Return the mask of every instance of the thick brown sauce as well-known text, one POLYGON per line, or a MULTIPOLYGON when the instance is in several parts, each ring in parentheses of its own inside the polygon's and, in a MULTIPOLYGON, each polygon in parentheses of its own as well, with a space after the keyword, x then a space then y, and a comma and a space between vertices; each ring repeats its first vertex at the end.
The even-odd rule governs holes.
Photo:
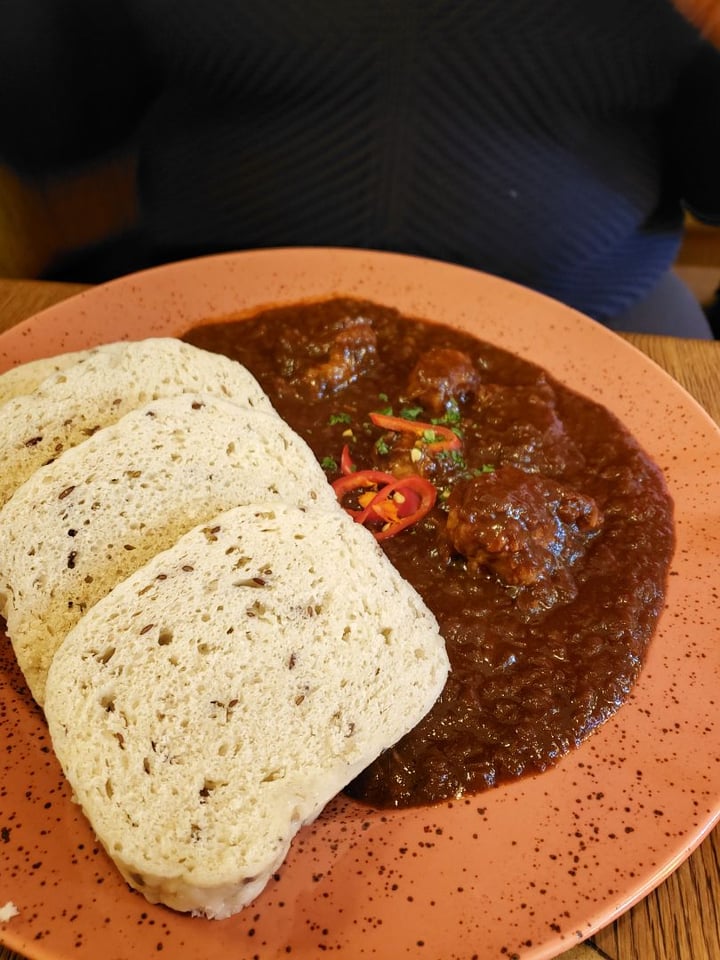
POLYGON ((196 345, 238 359, 256 375, 282 416, 307 440, 333 481, 345 441, 358 468, 407 469, 411 459, 398 434, 385 434, 367 420, 370 411, 423 407, 421 421, 449 411, 463 435, 462 458, 426 458, 411 468, 425 472, 441 493, 437 505, 425 520, 382 544, 390 560, 415 587, 438 618, 453 668, 444 691, 431 712, 411 733, 369 767, 349 788, 349 794, 377 806, 406 806, 456 797, 546 768, 589 735, 623 703, 636 680, 661 608, 674 539, 671 502, 660 471, 612 414, 563 386, 534 364, 445 326, 401 317, 394 311, 371 303, 337 300, 271 309, 251 318, 196 328, 183 338, 196 345))

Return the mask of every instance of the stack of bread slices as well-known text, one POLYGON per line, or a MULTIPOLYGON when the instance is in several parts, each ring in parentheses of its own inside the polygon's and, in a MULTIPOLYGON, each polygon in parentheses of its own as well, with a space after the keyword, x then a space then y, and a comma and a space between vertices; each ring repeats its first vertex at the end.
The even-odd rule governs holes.
POLYGON ((96 835, 129 884, 151 901, 207 917, 227 918, 255 898, 284 859, 294 834, 371 761, 411 729, 431 707, 444 685, 449 665, 435 619, 409 584, 400 577, 369 534, 344 514, 310 448, 278 415, 258 383, 242 365, 169 337, 116 343, 20 366, 0 376, 0 427, 4 466, 0 480, 0 614, 31 693, 44 712, 58 760, 96 835))

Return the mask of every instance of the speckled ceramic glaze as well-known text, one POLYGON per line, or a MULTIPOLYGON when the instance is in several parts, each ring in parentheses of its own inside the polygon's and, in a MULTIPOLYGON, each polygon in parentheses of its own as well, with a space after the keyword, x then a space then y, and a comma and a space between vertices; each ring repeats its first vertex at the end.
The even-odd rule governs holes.
POLYGON ((407 257, 350 251, 294 250, 219 256, 164 267, 100 286, 44 312, 0 337, 0 370, 21 361, 111 340, 181 333, 194 324, 279 303, 342 294, 373 299, 408 313, 457 325, 545 366, 553 375, 615 411, 663 468, 676 504, 677 542, 665 611, 634 695, 612 720, 550 772, 467 799, 418 810, 378 813, 339 798, 297 838, 284 867, 253 905, 231 920, 216 922, 182 916, 148 904, 122 882, 73 803, 51 749, 42 716, 29 697, 5 639, 0 642, 0 906, 12 900, 20 914, 0 927, 0 941, 37 960, 126 960, 164 955, 179 960, 356 958, 454 960, 553 957, 614 918, 665 878, 707 834, 720 813, 720 731, 717 702, 720 659, 718 584, 720 521, 720 432, 695 402, 652 362, 605 329, 554 302, 507 283, 468 270, 407 257))

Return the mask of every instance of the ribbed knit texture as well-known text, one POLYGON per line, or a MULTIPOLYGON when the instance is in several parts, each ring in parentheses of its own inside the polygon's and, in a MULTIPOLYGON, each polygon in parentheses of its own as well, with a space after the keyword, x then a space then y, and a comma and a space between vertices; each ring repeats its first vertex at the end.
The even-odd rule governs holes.
MULTIPOLYGON (((684 152, 697 155, 696 142, 669 151, 677 116, 684 110, 674 99, 679 88, 692 103, 693 89, 679 84, 701 48, 697 34, 665 0, 205 0, 125 0, 141 56, 135 77, 147 74, 150 105, 140 125, 140 188, 144 216, 141 261, 132 266, 211 251, 289 245, 338 245, 410 252, 481 268, 537 288, 601 319, 621 311, 648 292, 673 260, 679 240, 684 152)), ((720 59, 711 66, 720 96, 720 59)))

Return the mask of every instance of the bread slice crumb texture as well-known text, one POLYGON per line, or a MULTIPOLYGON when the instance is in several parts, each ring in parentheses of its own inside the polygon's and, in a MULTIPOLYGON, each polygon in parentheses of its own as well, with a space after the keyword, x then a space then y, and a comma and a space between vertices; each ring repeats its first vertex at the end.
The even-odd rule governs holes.
POLYGON ((56 654, 48 674, 45 709, 55 750, 77 797, 98 836, 128 882, 152 901, 213 917, 229 916, 255 897, 284 858, 293 835, 376 756, 410 730, 430 708, 444 686, 449 664, 435 619, 412 588, 397 573, 370 536, 337 508, 301 508, 272 501, 237 507, 192 530, 115 587, 75 625, 56 654))
POLYGON ((3 470, 0 476, 0 505, 4 504, 21 483, 40 467, 54 460, 65 450, 85 440, 99 429, 115 422, 127 412, 157 398, 191 392, 210 393, 253 408, 272 410, 269 399, 251 374, 241 365, 223 356, 205 351, 173 338, 150 338, 135 342, 120 342, 97 347, 87 356, 52 374, 29 393, 13 397, 0 407, 0 443, 4 456, 3 470))
POLYGON ((221 511, 251 501, 278 498, 295 505, 335 504, 334 494, 309 447, 275 412, 264 412, 208 395, 186 394, 158 399, 129 413, 33 474, 0 511, 0 614, 6 617, 8 635, 33 696, 42 706, 47 669, 58 646, 76 621, 116 584, 193 527, 221 511))
POLYGON ((75 351, 44 358, 40 358, 22 363, 0 374, 0 405, 18 396, 30 393, 38 387, 45 380, 57 373, 78 362, 84 362, 96 352, 96 348, 90 348, 86 350, 75 351))

